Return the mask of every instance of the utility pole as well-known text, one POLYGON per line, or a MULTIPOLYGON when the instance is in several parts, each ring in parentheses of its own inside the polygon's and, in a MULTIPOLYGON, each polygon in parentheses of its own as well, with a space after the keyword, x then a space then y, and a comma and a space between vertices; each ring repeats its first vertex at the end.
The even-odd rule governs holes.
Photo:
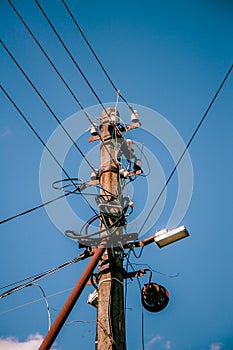
POLYGON ((127 208, 133 208, 133 202, 122 194, 126 179, 142 174, 141 161, 134 152, 133 140, 124 140, 122 132, 134 129, 141 125, 136 110, 131 117, 132 125, 121 125, 119 114, 115 108, 107 108, 102 113, 100 123, 100 133, 97 126, 93 125, 92 137, 88 139, 89 143, 100 139, 100 170, 94 173, 94 178, 79 187, 80 192, 87 187, 100 184, 100 194, 96 196, 99 212, 91 221, 100 219, 100 230, 94 234, 88 234, 89 221, 86 225, 86 235, 80 234, 72 230, 66 231, 68 237, 78 240, 80 248, 86 247, 85 251, 79 257, 80 261, 92 256, 87 266, 43 341, 38 350, 49 350, 63 326, 85 286, 89 284, 94 284, 93 273, 98 264, 98 273, 96 279, 99 291, 95 291, 94 303, 87 301, 95 307, 97 294, 98 300, 96 334, 96 350, 126 350, 124 303, 123 279, 143 276, 146 272, 150 272, 149 282, 143 285, 141 292, 141 301, 144 308, 150 312, 160 312, 166 307, 169 301, 169 294, 166 288, 152 281, 152 271, 148 269, 128 272, 123 269, 124 249, 142 248, 150 244, 155 243, 161 248, 189 236, 188 232, 184 225, 171 230, 165 229, 159 231, 150 236, 138 242, 138 233, 125 233, 126 220, 127 212, 127 208), (125 160, 129 162, 127 166, 123 165, 125 160))
MULTIPOLYGON (((125 331, 124 304, 123 271, 123 248, 111 246, 107 248, 100 261, 98 274, 99 278, 98 297, 97 335, 96 336, 96 350, 102 350, 108 349, 115 350, 126 350, 125 331)), ((121 201, 122 196, 120 183, 119 166, 116 151, 116 147, 117 139, 121 136, 118 131, 111 122, 109 116, 114 115, 117 117, 115 109, 109 108, 102 112, 100 130, 100 180, 101 190, 100 194, 105 203, 112 203, 121 201)), ((117 219, 116 227, 114 224, 114 219, 108 218, 105 214, 100 212, 101 221, 100 224, 100 229, 106 229, 101 235, 104 236, 108 234, 110 230, 115 237, 122 234, 122 226, 117 219), (110 226, 109 231, 106 227, 110 226)))

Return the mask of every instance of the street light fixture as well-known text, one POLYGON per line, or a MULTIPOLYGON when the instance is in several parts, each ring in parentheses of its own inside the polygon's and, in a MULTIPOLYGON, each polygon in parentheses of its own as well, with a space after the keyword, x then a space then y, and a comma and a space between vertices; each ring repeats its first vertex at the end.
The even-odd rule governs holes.
POLYGON ((164 229, 160 231, 155 234, 154 239, 155 243, 160 247, 158 248, 162 248, 165 246, 175 242, 189 236, 189 234, 185 226, 181 226, 172 230, 164 229))

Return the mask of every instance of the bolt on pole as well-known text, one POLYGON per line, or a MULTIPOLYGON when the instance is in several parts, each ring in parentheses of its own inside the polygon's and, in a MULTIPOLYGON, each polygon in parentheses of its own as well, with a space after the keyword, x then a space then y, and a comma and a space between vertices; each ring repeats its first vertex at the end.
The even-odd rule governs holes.
MULTIPOLYGON (((123 249, 120 247, 116 247, 112 246, 107 248, 100 261, 98 274, 99 276, 98 299, 97 331, 96 336, 96 350, 126 350, 125 329, 124 302, 123 273, 123 249)), ((122 196, 120 183, 119 166, 117 157, 115 144, 120 136, 115 126, 110 120, 110 115, 117 112, 112 108, 108 108, 102 112, 100 126, 100 180, 101 190, 100 194, 105 203, 110 203, 116 200, 120 201, 122 196)), ((116 236, 122 234, 122 225, 117 221, 114 222, 115 218, 108 217, 100 211, 100 229, 107 229, 101 235, 103 236, 109 234, 116 236)))

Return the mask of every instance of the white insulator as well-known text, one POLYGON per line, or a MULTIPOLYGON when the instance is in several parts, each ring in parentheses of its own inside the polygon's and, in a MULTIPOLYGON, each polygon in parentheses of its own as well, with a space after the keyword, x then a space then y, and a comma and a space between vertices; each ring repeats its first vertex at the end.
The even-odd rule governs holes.
POLYGON ((130 200, 128 204, 130 208, 133 208, 134 206, 134 202, 130 200))
POLYGON ((94 122, 91 126, 90 132, 91 130, 91 135, 94 136, 98 135, 98 125, 95 123, 94 122))
POLYGON ((122 176, 124 176, 125 168, 124 170, 123 168, 119 170, 119 174, 122 176))
POLYGON ((126 178, 127 178, 129 174, 129 172, 128 171, 124 171, 123 175, 125 179, 126 178))
POLYGON ((87 299, 88 304, 89 304, 97 308, 98 308, 98 291, 96 290, 94 290, 94 292, 89 294, 88 297, 88 301, 87 299))
POLYGON ((99 176, 99 170, 98 169, 94 169, 96 170, 92 172, 91 175, 91 180, 94 181, 92 180, 97 180, 99 176))
POLYGON ((133 141, 130 139, 126 139, 126 143, 128 148, 128 153, 129 151, 131 155, 133 153, 135 149, 135 145, 133 141))
POLYGON ((134 110, 134 113, 131 114, 131 121, 132 123, 136 123, 139 122, 139 115, 137 110, 134 110))

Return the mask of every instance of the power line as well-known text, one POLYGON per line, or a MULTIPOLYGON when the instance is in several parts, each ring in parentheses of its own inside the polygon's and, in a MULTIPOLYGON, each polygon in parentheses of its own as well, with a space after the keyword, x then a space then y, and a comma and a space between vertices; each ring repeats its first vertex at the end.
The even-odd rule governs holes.
MULTIPOLYGON (((35 0, 35 2, 49 24, 53 31, 65 50, 68 54, 75 66, 78 70, 84 80, 87 84, 90 89, 105 112, 107 117, 111 122, 111 118, 103 103, 102 102, 92 86, 76 61, 70 51, 67 47, 64 42, 47 15, 43 9, 38 1, 39 0, 35 0)), ((114 128, 121 134, 121 132, 117 125, 115 124, 113 124, 114 128)), ((116 165, 116 162, 114 158, 113 160, 116 165)), ((103 141, 101 137, 100 136, 101 141, 103 141)))
POLYGON ((27 80, 37 94, 48 109, 54 118, 64 131, 68 137, 72 142, 84 159, 92 170, 95 171, 95 169, 88 160, 83 152, 77 144, 73 139, 62 123, 51 108, 41 94, 36 87, 32 82, 28 76, 23 69, 16 60, 2 40, 0 40, 1 43, 5 50, 14 62, 18 68, 27 80))
MULTIPOLYGON (((144 331, 144 313, 143 306, 141 306, 141 334, 142 350, 146 349, 145 348, 144 331)), ((131 252, 130 250, 128 255, 126 255, 127 263, 127 264, 131 266, 132 270, 135 271, 133 264, 131 263, 129 257, 130 259, 130 252, 131 252)), ((140 280, 138 276, 136 276, 137 281, 139 289, 140 294, 142 289, 142 288, 140 280)))
POLYGON ((39 274, 34 275, 31 277, 26 278, 20 281, 12 283, 10 285, 2 287, 0 288, 3 289, 13 285, 18 284, 22 281, 26 281, 25 282, 0 294, 0 299, 5 297, 28 286, 29 285, 42 279, 63 269, 80 261, 85 259, 90 256, 90 251, 86 250, 77 257, 63 264, 39 274))
MULTIPOLYGON (((64 173, 73 184, 76 188, 76 190, 66 193, 66 196, 69 194, 74 193, 79 190, 78 189, 78 188, 70 177, 69 175, 54 155, 51 151, 47 146, 43 140, 36 131, 29 121, 22 112, 13 100, 2 86, 0 86, 2 90, 7 97, 19 113, 20 115, 30 128, 42 144, 47 150, 58 165, 62 170, 64 173)), ((22 216, 36 210, 49 204, 56 201, 57 200, 62 198, 65 197, 65 195, 63 195, 56 198, 42 204, 31 209, 27 210, 23 212, 1 221, 0 224, 10 221, 17 217, 22 216)), ((86 202, 93 212, 96 213, 96 212, 89 203, 85 196, 80 192, 79 193, 86 202)))
POLYGON ((51 316, 49 304, 47 298, 47 297, 44 290, 40 285, 35 283, 31 283, 31 284, 27 286, 33 286, 38 287, 41 291, 43 295, 43 296, 46 306, 48 318, 48 330, 50 330, 51 326, 51 316))
POLYGON ((39 205, 25 211, 24 211, 0 221, 0 224, 3 224, 21 216, 23 216, 37 210, 50 204, 71 194, 73 192, 68 192, 70 193, 66 193, 53 199, 43 203, 39 205))
MULTIPOLYGON (((91 125, 95 126, 94 125, 93 121, 92 121, 90 116, 83 106, 80 101, 69 86, 68 84, 59 71, 55 65, 42 46, 30 29, 29 27, 24 20, 11 1, 12 0, 8 0, 9 3, 16 14, 27 30, 30 35, 31 35, 33 39, 36 43, 45 56, 48 61, 51 65, 68 90, 76 102, 87 118, 91 125)), ((103 141, 101 135, 99 135, 101 141, 103 142, 103 141)), ((106 145, 103 143, 103 144, 106 149, 106 145)), ((106 108, 102 105, 103 108, 105 109, 106 108)))
MULTIPOLYGON (((75 66, 78 70, 84 80, 87 84, 90 89, 96 98, 99 103, 102 107, 110 121, 111 121, 111 118, 103 103, 102 102, 92 86, 76 61, 70 51, 65 44, 61 37, 57 31, 49 18, 43 9, 38 1, 39 0, 35 0, 35 2, 49 24, 53 31, 65 50, 68 54, 75 66)), ((114 127, 121 135, 121 132, 117 125, 115 124, 114 123, 114 127)), ((114 163, 116 163, 115 159, 113 159, 114 163)), ((101 141, 103 141, 101 138, 100 136, 101 141)))
POLYGON ((60 36, 52 23, 38 1, 39 0, 35 0, 35 2, 40 10, 41 12, 44 16, 55 34, 66 51, 74 64, 78 70, 84 80, 87 84, 90 89, 100 104, 105 111, 106 111, 106 109, 99 97, 85 75, 76 61, 70 51, 67 47, 64 42, 61 38, 61 36, 60 36))
POLYGON ((19 108, 13 100, 2 86, 0 86, 0 87, 4 93, 16 109, 20 115, 24 120, 36 136, 42 144, 44 146, 55 161, 62 170, 66 176, 70 179, 69 175, 51 151, 43 140, 39 135, 32 125, 19 108))
MULTIPOLYGON (((13 308, 5 310, 1 312, 0 311, 0 315, 2 315, 19 309, 33 304, 44 300, 44 297, 22 304, 21 304, 13 308)), ((74 288, 72 287, 71 287, 52 294, 47 296, 47 299, 51 298, 55 296, 60 295, 72 290, 74 288)))
POLYGON ((100 60, 95 51, 88 40, 80 26, 72 13, 70 9, 64 0, 61 0, 66 9, 71 17, 76 26, 83 38, 86 43, 94 56, 96 60, 112 86, 114 89, 132 112, 133 114, 134 112, 133 108, 132 108, 116 86, 100 60))
POLYGON ((92 121, 89 115, 86 111, 77 97, 71 89, 57 68, 40 43, 32 32, 29 27, 24 20, 20 14, 11 1, 12 0, 8 0, 9 3, 14 11, 25 27, 36 43, 45 56, 46 58, 52 66, 53 68, 60 78, 65 85, 68 90, 75 100, 88 119, 91 124, 92 122, 92 121))
MULTIPOLYGON (((95 169, 91 164, 85 155, 77 144, 70 135, 59 119, 56 115, 43 97, 35 86, 27 75, 22 68, 8 49, 5 44, 1 40, 0 42, 8 54, 22 73, 27 80, 33 88, 34 90, 46 106, 54 118, 58 123, 72 142, 83 158, 93 171, 95 171, 95 169)), ((81 194, 82 197, 88 205, 91 210, 97 215, 96 211, 90 204, 83 194, 81 194)), ((69 179, 70 177, 65 171, 66 177, 67 175, 69 179)), ((17 110, 19 110, 18 107, 17 110)), ((47 146, 46 147, 48 150, 47 146)))
POLYGON ((198 124, 189 141, 187 145, 173 169, 171 173, 161 191, 154 203, 140 229, 138 233, 140 234, 145 225, 162 195, 179 165, 184 156, 192 142, 194 138, 205 119, 214 102, 224 85, 227 79, 230 74, 233 67, 233 65, 231 65, 231 66, 217 90, 217 91, 212 99, 203 116, 198 124))

